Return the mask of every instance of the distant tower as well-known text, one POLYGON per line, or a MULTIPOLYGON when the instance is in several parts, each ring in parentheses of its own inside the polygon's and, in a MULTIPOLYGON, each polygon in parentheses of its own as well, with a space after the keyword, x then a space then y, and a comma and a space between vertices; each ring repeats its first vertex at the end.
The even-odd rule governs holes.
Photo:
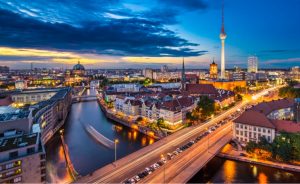
POLYGON ((183 59, 182 65, 182 69, 181 84, 181 89, 183 90, 187 90, 185 89, 186 87, 186 83, 185 85, 186 81, 185 70, 184 57, 183 59))
POLYGON ((210 78, 213 79, 217 79, 218 75, 218 65, 214 62, 214 58, 213 61, 210 65, 210 71, 209 69, 210 74, 210 78))
POLYGON ((29 67, 31 67, 31 71, 33 71, 33 62, 31 62, 31 66, 29 67))
POLYGON ((255 56, 249 56, 248 59, 248 72, 251 73, 257 73, 258 71, 258 58, 255 56))
POLYGON ((225 32, 224 23, 224 0, 222 2, 222 26, 220 35, 221 43, 221 79, 225 79, 225 40, 227 36, 225 32))

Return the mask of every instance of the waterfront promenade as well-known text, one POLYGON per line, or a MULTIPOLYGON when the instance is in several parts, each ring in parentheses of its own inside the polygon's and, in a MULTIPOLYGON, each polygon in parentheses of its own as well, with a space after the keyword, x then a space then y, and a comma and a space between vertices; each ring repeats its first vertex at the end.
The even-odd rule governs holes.
POLYGON ((267 160, 263 160, 255 158, 252 158, 239 155, 242 153, 245 155, 247 155, 245 151, 237 151, 233 149, 232 148, 230 145, 226 145, 225 149, 216 156, 218 156, 222 158, 239 161, 251 163, 266 166, 281 169, 289 171, 298 172, 300 172, 300 166, 298 165, 294 165, 285 163, 275 162, 267 160), (226 147, 230 147, 231 148, 226 148, 226 147))

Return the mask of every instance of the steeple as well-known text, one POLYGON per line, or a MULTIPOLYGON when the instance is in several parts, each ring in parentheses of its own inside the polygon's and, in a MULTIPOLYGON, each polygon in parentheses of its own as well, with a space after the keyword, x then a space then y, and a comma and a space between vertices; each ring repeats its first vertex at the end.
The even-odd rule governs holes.
POLYGON ((78 59, 78 64, 80 64, 80 59, 78 59))
POLYGON ((185 66, 184 59, 183 57, 182 65, 182 69, 181 84, 181 89, 184 90, 185 90, 185 89, 186 83, 185 85, 186 80, 185 71, 185 66))

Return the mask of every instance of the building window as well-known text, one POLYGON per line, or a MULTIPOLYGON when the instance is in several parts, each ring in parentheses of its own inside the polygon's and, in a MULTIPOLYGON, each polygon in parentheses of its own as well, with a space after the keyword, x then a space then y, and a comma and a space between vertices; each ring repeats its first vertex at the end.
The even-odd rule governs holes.
POLYGON ((20 176, 18 177, 17 177, 13 179, 13 183, 18 183, 22 181, 22 177, 20 176))
POLYGON ((271 133, 270 129, 268 129, 268 133, 271 133))
POLYGON ((271 141, 271 137, 269 135, 268 138, 267 138, 269 142, 271 141))
POLYGON ((31 154, 35 152, 35 148, 33 147, 29 147, 31 148, 27 148, 27 154, 31 154))
POLYGON ((266 131, 264 127, 262 130, 263 130, 263 133, 267 132, 266 131))
POLYGON ((239 135, 239 131, 237 129, 236 131, 236 135, 239 135))
POLYGON ((253 130, 256 131, 256 127, 254 127, 253 130))
POLYGON ((245 128, 246 130, 248 126, 245 126, 245 128))
POLYGON ((15 152, 11 152, 10 151, 9 156, 11 159, 18 157, 18 151, 13 151, 15 152))
POLYGON ((258 128, 258 132, 261 132, 261 130, 262 129, 258 128))

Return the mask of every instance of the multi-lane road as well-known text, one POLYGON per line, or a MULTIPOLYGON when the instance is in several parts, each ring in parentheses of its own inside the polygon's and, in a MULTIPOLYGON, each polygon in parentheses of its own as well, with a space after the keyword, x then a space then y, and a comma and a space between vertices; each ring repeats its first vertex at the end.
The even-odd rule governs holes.
MULTIPOLYGON (((206 122, 196 126, 186 128, 160 140, 155 143, 144 148, 125 157, 94 172, 87 176, 83 177, 75 182, 86 183, 119 183, 135 175, 139 172, 144 170, 145 168, 158 161, 161 155, 173 151, 177 148, 185 144, 192 139, 193 139, 208 128, 225 119, 238 110, 242 108, 246 105, 251 101, 244 101, 235 106, 230 109, 206 122)), ((273 87, 265 90, 257 94, 256 93, 256 98, 252 99, 254 100, 258 97, 266 94, 266 92, 274 90, 279 87, 273 87)), ((148 178, 155 177, 150 175, 148 178)))

